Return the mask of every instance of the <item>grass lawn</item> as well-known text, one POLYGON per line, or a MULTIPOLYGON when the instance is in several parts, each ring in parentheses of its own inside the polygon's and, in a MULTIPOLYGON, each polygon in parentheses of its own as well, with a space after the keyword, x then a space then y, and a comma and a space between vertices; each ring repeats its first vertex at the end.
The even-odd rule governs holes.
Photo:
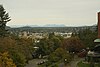
MULTIPOLYGON (((90 64, 82 63, 82 61, 78 63, 77 66, 80 67, 90 67, 90 64)), ((100 67, 100 64, 95 64, 94 67, 100 67)))

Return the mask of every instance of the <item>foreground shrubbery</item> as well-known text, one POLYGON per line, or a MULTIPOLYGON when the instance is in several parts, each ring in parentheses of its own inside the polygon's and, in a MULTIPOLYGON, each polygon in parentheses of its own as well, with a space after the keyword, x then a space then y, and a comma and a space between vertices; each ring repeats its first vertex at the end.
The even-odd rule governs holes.
MULTIPOLYGON (((77 67, 92 67, 90 63, 83 63, 81 60, 77 65, 77 67)), ((96 64, 94 64, 93 67, 100 67, 100 63, 96 64)))
MULTIPOLYGON (((32 50, 33 52, 32 47, 33 46, 31 40, 29 39, 21 39, 17 38, 17 39, 13 37, 2 37, 4 38, 0 38, 0 52, 2 52, 2 53, 6 51, 9 53, 9 56, 17 66, 18 67, 24 67, 27 61, 31 59, 32 59, 32 50)), ((0 58, 0 60, 1 60, 1 59, 0 58)))

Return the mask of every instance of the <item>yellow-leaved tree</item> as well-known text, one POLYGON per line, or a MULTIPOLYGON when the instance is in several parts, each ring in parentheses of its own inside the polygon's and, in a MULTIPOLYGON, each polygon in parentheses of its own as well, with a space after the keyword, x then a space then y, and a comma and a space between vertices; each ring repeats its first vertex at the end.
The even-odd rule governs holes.
POLYGON ((15 63, 13 61, 10 57, 8 53, 9 52, 3 52, 5 53, 0 53, 0 67, 16 67, 15 63))

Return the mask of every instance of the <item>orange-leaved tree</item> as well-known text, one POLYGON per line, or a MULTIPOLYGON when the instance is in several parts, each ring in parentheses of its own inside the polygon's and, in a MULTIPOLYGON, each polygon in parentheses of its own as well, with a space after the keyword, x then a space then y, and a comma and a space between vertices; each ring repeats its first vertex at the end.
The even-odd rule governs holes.
POLYGON ((85 47, 82 43, 80 39, 77 37, 70 37, 72 38, 65 39, 63 42, 62 47, 68 51, 71 52, 79 52, 81 50, 85 47))
POLYGON ((0 53, 0 67, 16 67, 15 63, 13 61, 10 57, 8 53, 9 52, 3 52, 5 53, 0 53))

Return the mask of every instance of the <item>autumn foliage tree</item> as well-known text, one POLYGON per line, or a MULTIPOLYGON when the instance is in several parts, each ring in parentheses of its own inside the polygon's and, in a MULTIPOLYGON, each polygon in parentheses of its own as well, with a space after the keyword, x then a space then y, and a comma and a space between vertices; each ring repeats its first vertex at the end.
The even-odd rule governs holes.
MULTIPOLYGON (((0 52, 4 53, 5 52, 9 52, 9 58, 11 58, 16 65, 18 67, 24 67, 26 63, 26 60, 28 60, 32 59, 32 53, 30 52, 33 52, 32 47, 33 47, 32 43, 30 39, 22 39, 18 38, 20 39, 16 39, 13 37, 1 37, 0 40, 0 52)), ((1 61, 1 57, 0 59, 1 61)))
POLYGON ((62 47, 68 51, 71 52, 78 52, 85 47, 82 43, 80 39, 77 37, 70 37, 72 38, 65 39, 62 44, 62 47))
POLYGON ((10 57, 8 53, 9 52, 3 52, 5 53, 0 53, 0 67, 16 67, 15 63, 13 61, 10 57))

